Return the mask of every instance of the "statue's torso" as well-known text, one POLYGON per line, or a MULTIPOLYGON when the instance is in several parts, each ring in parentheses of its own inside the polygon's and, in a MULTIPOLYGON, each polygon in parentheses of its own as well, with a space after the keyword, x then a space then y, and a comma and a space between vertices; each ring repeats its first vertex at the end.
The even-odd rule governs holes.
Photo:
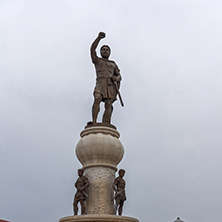
POLYGON ((94 93, 99 93, 102 95, 104 99, 108 98, 114 100, 112 101, 116 100, 117 91, 113 81, 111 78, 114 74, 117 78, 118 83, 121 79, 121 77, 119 73, 119 69, 115 62, 114 61, 106 60, 102 59, 104 58, 97 58, 96 62, 94 63, 95 65, 96 73, 97 77, 96 86, 94 90, 94 93))
POLYGON ((77 187, 82 187, 86 184, 85 179, 86 181, 86 177, 82 176, 78 178, 76 182, 77 187))
POLYGON ((117 190, 115 199, 121 201, 125 201, 126 199, 125 188, 126 184, 124 179, 120 177, 117 177, 114 182, 115 186, 116 184, 117 190))
POLYGON ((117 176, 116 181, 117 190, 121 190, 125 189, 126 184, 124 179, 120 177, 118 177, 117 176))
POLYGON ((105 60, 101 58, 98 58, 96 64, 95 62, 95 66, 97 77, 98 78, 111 78, 114 74, 117 68, 118 68, 116 64, 115 63, 115 62, 109 60, 105 60))
POLYGON ((78 188, 79 188, 83 187, 86 183, 87 178, 84 176, 82 176, 78 178, 75 184, 75 185, 77 189, 77 193, 76 191, 75 198, 77 200, 84 200, 86 199, 86 195, 85 195, 84 191, 80 191, 78 188))

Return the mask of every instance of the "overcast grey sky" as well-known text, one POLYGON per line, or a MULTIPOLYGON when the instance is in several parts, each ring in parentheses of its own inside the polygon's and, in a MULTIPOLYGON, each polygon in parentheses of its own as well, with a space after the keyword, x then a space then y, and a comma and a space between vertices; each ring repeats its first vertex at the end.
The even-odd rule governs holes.
POLYGON ((123 76, 121 91, 125 106, 121 107, 119 101, 115 102, 112 123, 116 125, 121 135, 121 140, 125 148, 125 156, 119 167, 126 169, 127 193, 128 198, 124 210, 124 215, 136 217, 142 222, 172 222, 179 216, 186 222, 201 222, 220 221, 222 217, 222 160, 222 74, 222 0, 114 0, 110 1, 104 0, 0 0, 0 140, 0 218, 18 222, 55 222, 61 217, 71 215, 74 190, 73 184, 77 177, 77 169, 81 166, 74 154, 75 146, 80 138, 79 134, 91 117, 92 94, 95 82, 95 72, 89 53, 89 46, 100 31, 107 32, 107 37, 100 43, 110 45, 112 50, 111 59, 117 62, 123 76))

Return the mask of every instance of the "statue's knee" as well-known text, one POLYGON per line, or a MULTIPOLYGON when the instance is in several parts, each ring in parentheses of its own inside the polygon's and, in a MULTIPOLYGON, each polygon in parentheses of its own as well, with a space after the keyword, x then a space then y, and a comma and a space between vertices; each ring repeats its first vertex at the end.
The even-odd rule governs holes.
POLYGON ((95 94, 94 99, 94 104, 98 104, 97 105, 102 101, 102 97, 98 95, 96 96, 95 94))
POLYGON ((108 108, 112 108, 112 102, 109 100, 108 99, 105 103, 105 107, 108 108))

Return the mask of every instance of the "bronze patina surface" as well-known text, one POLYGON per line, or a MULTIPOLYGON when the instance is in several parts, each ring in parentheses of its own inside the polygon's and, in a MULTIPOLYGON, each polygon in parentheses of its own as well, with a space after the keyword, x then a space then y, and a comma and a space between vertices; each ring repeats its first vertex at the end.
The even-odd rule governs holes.
POLYGON ((76 195, 75 193, 73 205, 74 215, 77 215, 78 211, 78 202, 80 202, 81 206, 81 215, 85 214, 85 203, 87 195, 85 191, 88 186, 89 188, 89 183, 87 178, 84 176, 83 175, 84 172, 83 169, 79 169, 78 172, 78 174, 79 178, 77 179, 75 183, 75 187, 77 188, 76 195))
MULTIPOLYGON (((111 52, 109 45, 103 45, 100 50, 101 57, 98 57, 96 53, 96 49, 101 39, 105 38, 105 32, 100 32, 97 37, 94 41, 91 46, 91 55, 92 61, 95 67, 96 73, 96 84, 93 95, 94 95, 94 102, 92 108, 92 122, 95 123, 97 122, 97 117, 100 110, 100 103, 103 102, 105 103, 105 110, 103 115, 102 122, 105 123, 110 124, 111 120, 111 116, 113 111, 113 103, 116 99, 118 93, 119 95, 119 90, 121 78, 120 71, 118 67, 114 61, 108 60, 111 52)), ((123 104, 121 99, 122 106, 123 104)))
POLYGON ((123 178, 125 174, 125 170, 121 169, 119 171, 119 176, 116 178, 115 179, 113 183, 113 188, 115 192, 115 194, 114 198, 116 203, 115 204, 114 209, 114 213, 116 214, 118 208, 118 215, 122 215, 123 205, 124 205, 124 201, 126 201, 125 187, 126 185, 125 180, 123 178))

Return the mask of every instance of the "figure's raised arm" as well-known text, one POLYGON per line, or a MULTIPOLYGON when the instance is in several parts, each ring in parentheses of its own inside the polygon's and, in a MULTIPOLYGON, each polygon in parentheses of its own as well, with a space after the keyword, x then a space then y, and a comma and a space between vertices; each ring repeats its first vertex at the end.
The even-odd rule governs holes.
POLYGON ((98 36, 94 41, 91 46, 91 50, 90 48, 91 54, 92 62, 95 63, 97 58, 96 49, 98 45, 100 40, 103 38, 105 38, 105 34, 104 32, 100 32, 98 35, 98 36))

